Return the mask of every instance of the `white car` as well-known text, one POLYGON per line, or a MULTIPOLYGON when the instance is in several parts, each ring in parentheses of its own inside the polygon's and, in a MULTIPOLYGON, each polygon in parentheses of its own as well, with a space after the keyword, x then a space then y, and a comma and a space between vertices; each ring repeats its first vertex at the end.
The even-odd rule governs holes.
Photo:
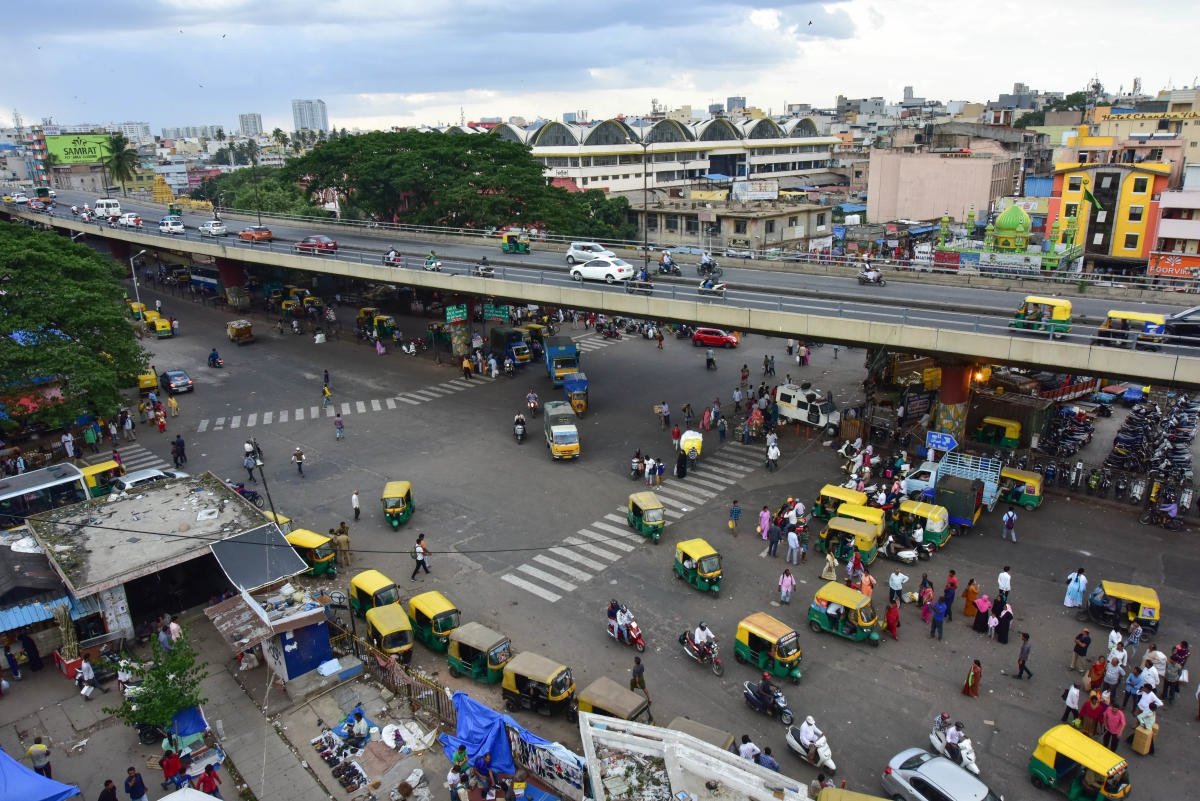
POLYGON ((611 258, 615 256, 613 252, 594 242, 571 242, 566 255, 566 261, 570 266, 599 258, 611 258))
POLYGON ((214 237, 227 235, 227 229, 224 223, 218 220, 212 220, 203 223, 197 228, 201 236, 209 236, 214 237))
POLYGON ((176 218, 165 218, 159 222, 158 229, 160 233, 171 234, 185 234, 185 228, 182 222, 176 218))
POLYGON ((29 199, 26 194, 18 192, 12 196, 12 202, 16 204, 24 204, 28 203, 29 199))
POLYGON ((124 214, 118 219, 117 224, 123 227, 138 228, 142 228, 143 224, 140 215, 130 212, 124 214))
POLYGON ((173 479, 190 477, 188 473, 178 470, 163 470, 151 468, 132 472, 118 478, 113 483, 114 492, 125 493, 153 484, 173 479))
POLYGON ((593 259, 581 265, 573 266, 570 271, 571 277, 576 280, 602 280, 609 284, 632 279, 635 274, 634 268, 627 261, 612 256, 593 259))

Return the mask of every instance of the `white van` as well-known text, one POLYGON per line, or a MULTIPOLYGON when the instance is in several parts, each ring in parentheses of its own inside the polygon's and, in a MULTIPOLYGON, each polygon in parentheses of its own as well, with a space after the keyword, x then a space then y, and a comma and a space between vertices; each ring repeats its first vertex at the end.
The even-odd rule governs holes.
POLYGON ((95 201, 94 208, 95 215, 101 217, 120 217, 122 213, 119 200, 110 198, 100 198, 95 201))

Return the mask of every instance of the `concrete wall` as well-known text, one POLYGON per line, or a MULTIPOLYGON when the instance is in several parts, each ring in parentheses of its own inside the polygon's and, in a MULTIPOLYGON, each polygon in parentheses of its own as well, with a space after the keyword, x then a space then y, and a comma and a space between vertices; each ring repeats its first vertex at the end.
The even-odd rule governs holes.
POLYGON ((871 151, 869 168, 868 219, 879 222, 901 219, 938 219, 946 212, 955 220, 962 221, 972 206, 978 214, 987 214, 993 194, 993 172, 996 162, 990 158, 976 158, 934 153, 904 153, 877 149, 871 151))

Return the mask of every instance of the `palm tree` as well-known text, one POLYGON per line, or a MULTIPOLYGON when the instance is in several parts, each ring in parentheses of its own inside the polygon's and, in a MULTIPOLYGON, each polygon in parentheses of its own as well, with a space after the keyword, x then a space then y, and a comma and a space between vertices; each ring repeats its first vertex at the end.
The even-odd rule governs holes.
POLYGON ((133 181, 137 173, 138 159, 138 152, 130 147, 131 143, 122 133, 113 133, 109 135, 108 146, 108 155, 104 165, 114 180, 121 183, 123 194, 127 197, 127 188, 126 184, 133 181))
MULTIPOLYGON (((226 139, 226 135, 223 128, 218 127, 216 133, 216 138, 223 146, 226 139)), ((229 165, 232 169, 233 163, 233 158, 232 149, 229 152, 229 165)))
POLYGON ((243 148, 243 153, 252 167, 257 166, 260 150, 257 141, 253 139, 248 139, 243 148))
POLYGON ((288 135, 280 128, 277 128, 272 131, 271 137, 279 147, 282 150, 286 149, 289 139, 288 135))

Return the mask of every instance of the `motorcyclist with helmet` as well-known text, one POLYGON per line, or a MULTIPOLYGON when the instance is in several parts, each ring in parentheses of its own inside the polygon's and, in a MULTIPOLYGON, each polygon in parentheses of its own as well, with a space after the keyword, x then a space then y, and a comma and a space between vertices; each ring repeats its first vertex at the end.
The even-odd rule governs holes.
POLYGON ((764 671, 760 682, 755 687, 756 694, 763 708, 763 711, 770 712, 773 704, 777 688, 770 680, 770 673, 764 671))
POLYGON ((531 386, 526 398, 527 404, 530 409, 531 413, 536 414, 536 411, 539 405, 539 396, 531 386))
POLYGON ((629 625, 634 622, 634 617, 625 605, 621 604, 618 609, 615 621, 616 623, 618 640, 623 643, 629 643, 629 625))
POLYGON ((805 748, 808 756, 808 760, 812 763, 816 764, 816 743, 823 736, 823 731, 816 726, 814 718, 811 715, 806 717, 800 727, 799 736, 801 747, 805 748))
POLYGON ((715 642, 716 638, 712 631, 708 629, 705 623, 701 621, 693 633, 693 642, 702 660, 710 659, 712 652, 711 643, 715 642))

